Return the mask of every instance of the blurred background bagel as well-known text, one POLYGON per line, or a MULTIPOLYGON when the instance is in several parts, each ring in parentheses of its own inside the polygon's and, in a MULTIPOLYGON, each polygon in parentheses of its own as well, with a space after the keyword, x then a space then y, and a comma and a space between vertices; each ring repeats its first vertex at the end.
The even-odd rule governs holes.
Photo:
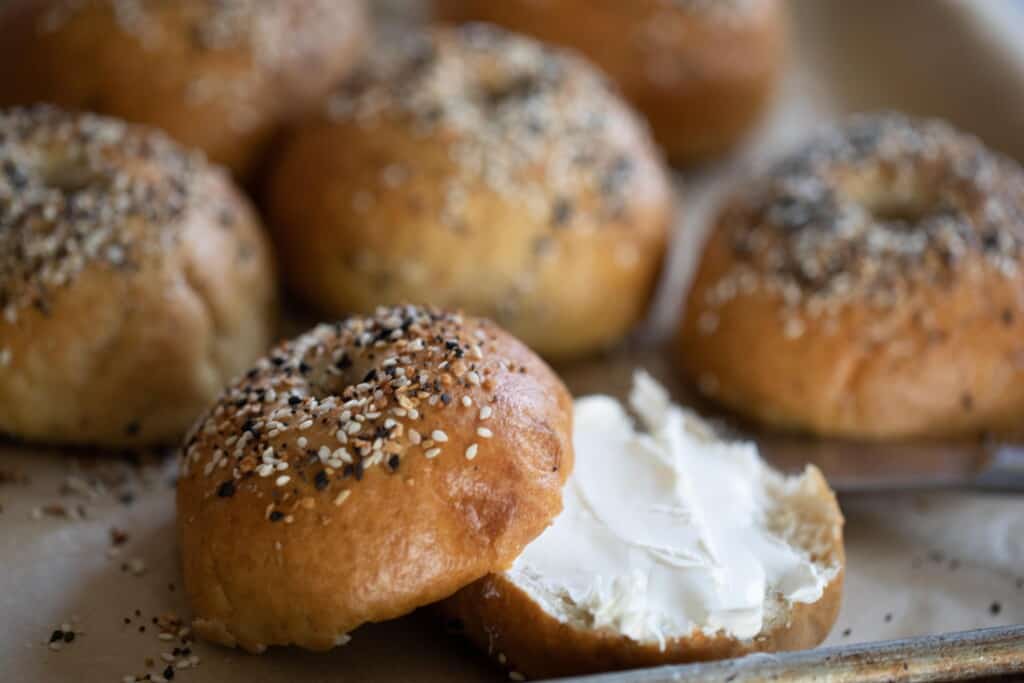
POLYGON ((647 117, 655 137, 673 163, 686 164, 713 159, 732 149, 750 131, 770 102, 779 82, 784 59, 785 28, 784 3, 778 0, 564 0, 434 0, 438 18, 454 21, 486 21, 559 45, 574 48, 604 70, 641 114, 647 117))
POLYGON ((659 275, 673 215, 673 201, 667 171, 643 124, 588 63, 570 54, 490 26, 471 25, 402 36, 383 48, 334 93, 323 110, 295 125, 284 138, 267 174, 266 207, 288 286, 317 311, 330 317, 405 302, 429 303, 492 318, 549 359, 577 356, 607 348, 621 339, 644 316, 659 275))
POLYGON ((368 18, 364 0, 142 0, 134 3, 111 0, 10 0, 0 4, 0 107, 48 102, 66 108, 100 113, 159 127, 186 146, 197 147, 244 179, 252 173, 273 133, 281 123, 317 104, 330 86, 350 70, 368 40, 368 18))

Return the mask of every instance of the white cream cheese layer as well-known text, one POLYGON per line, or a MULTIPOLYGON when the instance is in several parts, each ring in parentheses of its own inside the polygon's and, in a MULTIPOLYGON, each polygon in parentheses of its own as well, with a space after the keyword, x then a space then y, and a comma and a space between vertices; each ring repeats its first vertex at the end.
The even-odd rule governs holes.
POLYGON ((639 432, 621 404, 607 396, 584 397, 575 402, 575 469, 564 491, 564 511, 542 535, 528 546, 507 574, 548 612, 563 621, 592 628, 610 628, 638 641, 661 643, 699 630, 709 634, 722 630, 742 640, 758 635, 764 625, 766 596, 780 594, 792 602, 817 602, 833 574, 768 529, 766 514, 775 504, 765 484, 785 488, 788 482, 762 462, 753 444, 721 442, 701 419, 670 403, 666 391, 647 375, 639 372, 629 401, 643 428, 639 432))

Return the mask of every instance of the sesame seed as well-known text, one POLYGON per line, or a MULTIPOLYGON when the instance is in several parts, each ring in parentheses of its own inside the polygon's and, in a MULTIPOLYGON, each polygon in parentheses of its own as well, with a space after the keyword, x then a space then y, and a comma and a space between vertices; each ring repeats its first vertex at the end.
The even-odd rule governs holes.
POLYGON ((424 456, 428 459, 432 459, 438 456, 441 452, 440 448, 434 447, 436 448, 431 448, 424 453, 424 456))
POLYGON ((466 449, 465 456, 468 460, 472 460, 476 457, 478 450, 478 446, 475 442, 466 449))
POLYGON ((263 477, 268 477, 275 471, 273 465, 267 464, 262 464, 256 469, 258 476, 263 477))
POLYGON ((467 379, 471 384, 476 385, 481 385, 481 380, 480 375, 475 371, 471 371, 467 373, 467 379))
POLYGON ((282 487, 286 485, 291 481, 291 477, 287 475, 283 475, 278 477, 275 481, 276 486, 282 487))
POLYGON ((304 449, 307 447, 308 443, 308 439, 305 437, 299 437, 296 442, 299 448, 304 449))
POLYGON ((805 325, 803 321, 798 318, 789 318, 784 325, 784 334, 787 339, 798 339, 805 333, 805 325))
POLYGON ((443 443, 448 441, 448 437, 446 433, 442 430, 435 430, 431 433, 431 437, 435 442, 443 443))
POLYGON ((488 439, 493 436, 493 432, 489 429, 485 427, 478 427, 476 431, 479 437, 488 439))
POLYGON ((713 333, 717 330, 719 322, 719 315, 710 311, 703 311, 699 316, 697 325, 700 332, 702 334, 708 335, 713 333))
POLYGON ((343 504, 351 494, 351 491, 346 489, 339 492, 333 501, 333 505, 339 506, 343 504))
POLYGON ((468 396, 463 396, 461 400, 463 406, 466 407, 470 407, 474 404, 473 403, 472 399, 468 396))
POLYGON ((480 420, 485 420, 489 419, 492 415, 493 411, 490 406, 485 405, 480 409, 479 416, 480 420))
POLYGON ((414 445, 420 444, 422 440, 420 433, 414 429, 410 429, 408 432, 408 438, 410 443, 414 445))

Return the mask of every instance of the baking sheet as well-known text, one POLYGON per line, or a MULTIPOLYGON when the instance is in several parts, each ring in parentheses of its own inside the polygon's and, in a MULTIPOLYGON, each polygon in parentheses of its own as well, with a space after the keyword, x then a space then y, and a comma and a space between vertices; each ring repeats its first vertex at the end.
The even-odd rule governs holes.
MULTIPOLYGON (((177 634, 159 637, 171 616, 188 617, 181 591, 173 523, 174 458, 134 460, 107 454, 32 448, 0 443, 0 679, 16 681, 120 681, 126 675, 162 673, 167 664, 161 656, 179 648, 178 661, 198 656, 198 665, 177 671, 174 681, 276 683, 288 681, 502 681, 507 677, 458 638, 445 633, 426 613, 356 631, 351 644, 325 655, 278 648, 258 657, 201 643, 183 644, 177 634), (65 622, 76 634, 73 641, 52 650, 47 640, 65 622)), ((844 644, 1024 622, 1024 500, 1009 496, 943 493, 927 495, 860 495, 843 497, 849 562, 844 604, 828 644, 844 644)), ((682 290, 698 250, 703 219, 721 194, 754 166, 803 136, 808 126, 873 100, 936 114, 943 101, 887 78, 887 69, 852 69, 850 31, 859 31, 858 50, 874 54, 883 48, 905 60, 924 53, 909 41, 897 45, 895 35, 908 32, 906 9, 882 19, 883 2, 807 1, 796 3, 793 65, 777 105, 749 146, 736 158, 682 177, 682 215, 666 283, 649 324, 630 343, 643 350, 672 328, 682 290), (863 8, 854 23, 844 5, 863 8)), ((980 73, 1002 68, 1000 88, 1009 94, 984 112, 972 112, 974 130, 1009 150, 1019 136, 1006 134, 1006 112, 1016 105, 1021 64, 993 45, 984 21, 950 28, 963 19, 963 2, 910 2, 944 41, 953 40, 964 57, 961 71, 945 71, 941 80, 948 90, 980 73)), ((637 360, 664 378, 672 370, 661 358, 641 350, 562 370, 575 392, 622 388, 637 360)))

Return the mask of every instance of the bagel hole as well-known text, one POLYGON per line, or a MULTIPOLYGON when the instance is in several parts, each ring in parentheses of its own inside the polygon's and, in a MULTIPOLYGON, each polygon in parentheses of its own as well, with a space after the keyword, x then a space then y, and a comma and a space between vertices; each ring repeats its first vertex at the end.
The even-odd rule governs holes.
POLYGON ((60 159, 45 165, 40 169, 40 178, 45 186, 59 191, 65 194, 71 194, 80 192, 96 184, 99 179, 97 173, 86 164, 77 162, 72 159, 60 159))
POLYGON ((857 173, 845 177, 841 183, 843 194, 866 212, 874 224, 892 229, 914 229, 942 210, 942 203, 936 190, 925 175, 918 173, 857 173))
POLYGON ((902 229, 906 230, 915 229, 942 210, 940 202, 933 192, 919 183, 895 182, 888 187, 868 186, 852 187, 848 196, 865 210, 874 224, 898 230, 902 229))
POLYGON ((931 212, 926 204, 921 201, 910 201, 905 198, 884 198, 883 200, 865 205, 875 221, 881 223, 915 225, 928 216, 931 212))
POLYGON ((524 74, 498 82, 486 84, 483 90, 483 98, 489 108, 496 109, 508 102, 516 102, 528 99, 536 95, 541 90, 541 83, 534 75, 524 74))
POLYGON ((347 354, 333 362, 325 359, 319 363, 314 363, 311 371, 307 373, 307 393, 318 401, 322 401, 332 396, 339 398, 347 388, 368 380, 368 373, 375 369, 373 361, 356 354, 347 354))
POLYGON ((349 373, 343 372, 340 376, 321 371, 316 373, 316 378, 308 381, 306 388, 308 395, 314 398, 318 401, 322 401, 332 396, 340 398, 346 387, 359 383, 349 373))

